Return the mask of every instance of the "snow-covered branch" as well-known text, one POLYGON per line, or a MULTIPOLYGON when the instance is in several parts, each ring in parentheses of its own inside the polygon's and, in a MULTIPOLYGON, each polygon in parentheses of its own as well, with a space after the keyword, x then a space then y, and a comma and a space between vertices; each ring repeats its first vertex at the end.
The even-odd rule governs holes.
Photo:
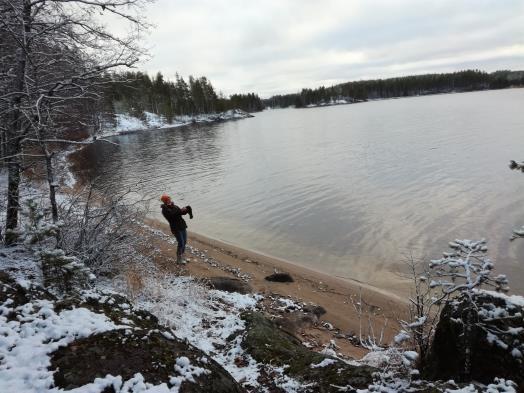
MULTIPOLYGON (((100 88, 105 82, 105 73, 116 68, 133 66, 145 52, 139 45, 139 37, 149 27, 143 18, 142 6, 149 0, 28 0, 20 1, 0 0, 0 40, 2 44, 2 55, 0 59, 0 129, 3 135, 0 154, 8 164, 9 182, 6 228, 15 229, 18 223, 20 174, 23 169, 22 158, 26 148, 34 149, 35 144, 40 148, 45 159, 45 168, 49 182, 50 198, 54 199, 55 184, 52 158, 56 150, 60 150, 64 144, 83 144, 87 142, 71 142, 66 134, 82 125, 82 132, 93 135, 97 127, 94 121, 95 101, 101 99, 100 88), (110 14, 127 24, 126 33, 121 34, 107 28, 102 20, 110 14)), ((56 206, 56 200, 51 205, 56 206)))
POLYGON ((451 295, 455 294, 462 295, 471 296, 473 290, 483 285, 487 285, 492 287, 499 291, 505 291, 509 290, 507 277, 503 275, 492 276, 492 272, 494 265, 492 261, 486 255, 488 249, 486 245, 486 241, 483 239, 478 241, 466 240, 456 240, 448 244, 455 251, 444 253, 443 258, 430 261, 430 266, 436 277, 430 283, 430 287, 434 288, 440 287, 444 295, 451 295))

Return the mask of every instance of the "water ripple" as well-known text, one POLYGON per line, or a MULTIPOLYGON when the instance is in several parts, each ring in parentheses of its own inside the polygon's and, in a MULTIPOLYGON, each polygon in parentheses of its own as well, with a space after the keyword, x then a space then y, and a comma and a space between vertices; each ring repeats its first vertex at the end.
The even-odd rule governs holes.
POLYGON ((99 144, 86 150, 94 175, 100 175, 106 183, 127 186, 143 181, 146 195, 154 197, 165 191, 172 192, 180 203, 191 202, 199 217, 190 222, 193 229, 236 244, 302 263, 327 272, 378 282, 382 272, 397 269, 406 252, 414 252, 434 257, 444 250, 449 240, 458 237, 487 237, 495 258, 514 275, 514 288, 524 292, 524 269, 517 261, 524 256, 524 247, 506 241, 512 229, 524 223, 524 209, 522 201, 524 178, 506 169, 508 160, 522 158, 524 115, 524 89, 425 97, 305 110, 276 110, 259 113, 252 119, 202 126, 196 126, 119 137, 119 148, 99 144))

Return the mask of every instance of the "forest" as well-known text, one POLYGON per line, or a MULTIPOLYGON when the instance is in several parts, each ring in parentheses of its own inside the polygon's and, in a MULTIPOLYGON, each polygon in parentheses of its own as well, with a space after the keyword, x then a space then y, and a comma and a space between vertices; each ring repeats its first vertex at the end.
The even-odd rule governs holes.
POLYGON ((254 93, 242 94, 233 94, 228 98, 216 91, 209 79, 204 76, 198 77, 189 76, 187 81, 177 73, 174 81, 169 81, 160 71, 152 78, 146 73, 138 71, 119 72, 104 76, 108 82, 104 94, 107 110, 114 113, 128 113, 139 118, 143 117, 146 111, 165 117, 168 122, 172 121, 175 116, 194 115, 221 112, 232 109, 241 109, 247 112, 261 111, 264 107, 258 95, 254 93))
POLYGON ((524 86, 524 71, 513 71, 505 70, 489 73, 478 70, 466 70, 450 73, 417 75, 391 78, 347 82, 327 87, 323 86, 313 89, 305 88, 299 93, 272 96, 264 101, 265 106, 283 108, 293 106, 298 108, 310 106, 324 105, 344 101, 348 103, 366 101, 372 99, 381 99, 444 93, 472 91, 524 86))

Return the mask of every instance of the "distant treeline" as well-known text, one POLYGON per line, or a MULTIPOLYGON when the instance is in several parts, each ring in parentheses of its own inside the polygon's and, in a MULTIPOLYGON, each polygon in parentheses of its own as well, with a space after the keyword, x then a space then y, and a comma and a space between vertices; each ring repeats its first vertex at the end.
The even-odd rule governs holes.
POLYGON ((204 76, 197 78, 190 75, 187 82, 177 74, 174 81, 167 80, 160 72, 151 78, 148 74, 141 72, 125 72, 107 75, 108 81, 105 96, 106 108, 108 104, 117 113, 126 112, 138 117, 143 117, 145 111, 150 112, 163 116, 170 122, 175 116, 221 112, 231 109, 241 109, 248 112, 260 111, 264 108, 263 103, 256 93, 242 94, 234 94, 227 98, 217 93, 209 80, 204 76))
POLYGON ((342 83, 329 87, 322 86, 315 89, 304 89, 299 93, 273 96, 263 101, 266 107, 285 107, 294 106, 298 108, 310 105, 319 105, 340 102, 358 102, 373 99, 401 97, 451 92, 457 92, 505 88, 513 86, 524 86, 524 71, 498 71, 491 73, 475 70, 468 70, 451 73, 420 75, 383 79, 366 80, 342 83))
POLYGON ((176 73, 174 81, 168 80, 159 72, 153 78, 142 72, 130 72, 116 73, 106 76, 108 81, 104 96, 107 112, 126 113, 142 118, 145 111, 164 116, 169 122, 176 116, 221 112, 231 109, 240 109, 250 112, 260 111, 267 107, 301 107, 348 102, 359 102, 371 99, 389 98, 431 94, 505 88, 513 86, 524 86, 524 71, 511 71, 507 70, 490 73, 477 70, 466 70, 452 73, 418 75, 384 79, 366 80, 342 83, 328 87, 322 86, 315 89, 304 89, 299 93, 279 95, 263 100, 255 93, 243 94, 234 94, 228 97, 218 94, 208 79, 204 76, 196 78, 190 75, 187 81, 176 73))

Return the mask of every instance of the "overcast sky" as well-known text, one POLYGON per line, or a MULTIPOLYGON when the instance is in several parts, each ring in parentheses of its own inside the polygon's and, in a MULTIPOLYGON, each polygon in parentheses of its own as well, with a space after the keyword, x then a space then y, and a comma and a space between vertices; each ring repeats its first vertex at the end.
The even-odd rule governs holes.
POLYGON ((217 90, 226 94, 255 91, 265 98, 274 94, 295 92, 304 87, 315 87, 353 80, 477 68, 489 71, 500 69, 524 69, 524 0, 482 0, 460 1, 434 0, 262 0, 158 0, 145 9, 149 21, 155 26, 144 42, 150 49, 151 59, 140 66, 150 73, 160 71, 171 80, 177 70, 183 77, 205 75, 210 79, 217 90))

